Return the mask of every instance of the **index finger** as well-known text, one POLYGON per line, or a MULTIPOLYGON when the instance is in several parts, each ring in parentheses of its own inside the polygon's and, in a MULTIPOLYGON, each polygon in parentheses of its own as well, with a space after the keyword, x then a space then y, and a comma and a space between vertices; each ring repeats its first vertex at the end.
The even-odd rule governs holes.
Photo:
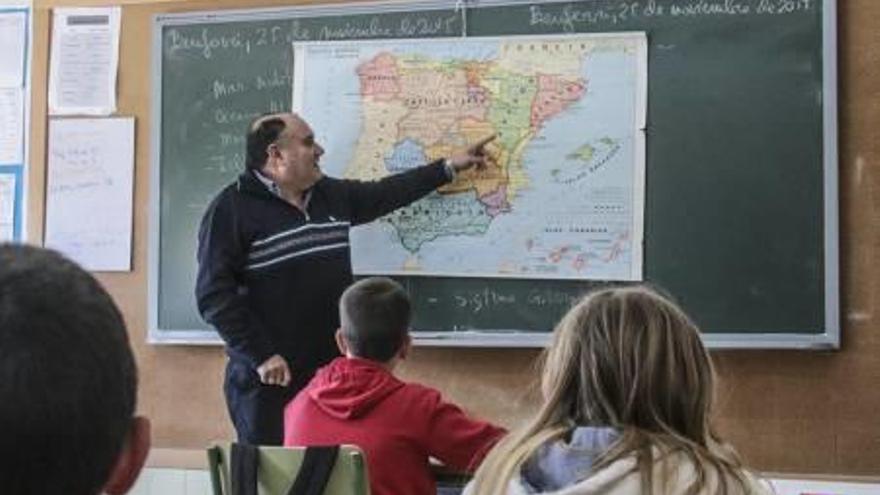
POLYGON ((474 149, 479 149, 483 147, 490 142, 496 139, 497 137, 497 133, 494 133, 482 139, 476 143, 471 147, 474 149))

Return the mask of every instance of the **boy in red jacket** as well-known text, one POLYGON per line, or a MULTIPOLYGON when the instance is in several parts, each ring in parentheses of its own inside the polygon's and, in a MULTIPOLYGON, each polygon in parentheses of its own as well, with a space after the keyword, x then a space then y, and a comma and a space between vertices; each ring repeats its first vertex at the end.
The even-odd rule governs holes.
POLYGON ((456 406, 443 400, 439 392, 431 388, 398 380, 392 373, 398 362, 406 357, 411 345, 408 329, 411 321, 411 311, 409 297, 400 285, 388 278, 368 278, 355 283, 344 292, 340 300, 341 327, 336 334, 336 341, 343 356, 318 371, 310 383, 287 405, 284 415, 284 446, 355 444, 365 452, 371 493, 375 495, 419 495, 437 493, 428 464, 429 455, 457 470, 473 471, 493 444, 504 434, 504 430, 488 423, 469 418, 456 406))

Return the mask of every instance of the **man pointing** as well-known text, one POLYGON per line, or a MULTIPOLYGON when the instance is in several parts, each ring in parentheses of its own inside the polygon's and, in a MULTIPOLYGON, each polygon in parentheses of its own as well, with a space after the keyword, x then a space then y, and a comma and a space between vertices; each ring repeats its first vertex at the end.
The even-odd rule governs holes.
POLYGON ((266 445, 282 444, 284 406, 309 380, 316 369, 338 356, 333 334, 339 326, 338 298, 353 280, 349 244, 349 227, 373 220, 417 200, 454 179, 456 173, 485 163, 484 147, 494 139, 493 135, 454 155, 371 183, 324 177, 318 163, 324 152, 309 125, 295 113, 281 113, 261 116, 251 124, 246 137, 246 170, 216 196, 203 216, 199 232, 196 296, 203 319, 216 328, 225 342, 228 356, 224 390, 229 412, 241 442, 266 445))

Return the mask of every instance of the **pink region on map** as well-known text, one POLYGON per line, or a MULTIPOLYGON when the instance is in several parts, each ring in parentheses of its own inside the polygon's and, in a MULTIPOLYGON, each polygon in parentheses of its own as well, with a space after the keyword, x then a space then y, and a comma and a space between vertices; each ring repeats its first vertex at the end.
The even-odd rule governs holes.
POLYGON ((547 255, 547 260, 555 264, 561 262, 571 248, 568 246, 561 246, 554 249, 547 255))
POLYGON ((582 98, 585 92, 586 86, 583 80, 567 80, 555 75, 538 74, 537 79, 537 92, 531 108, 531 124, 533 128, 540 127, 545 121, 564 110, 573 103, 582 98))
POLYGON ((360 89, 362 96, 372 98, 378 101, 389 100, 398 97, 400 90, 399 78, 397 67, 396 59, 392 54, 386 53, 381 53, 361 65, 356 69, 360 82, 360 89))
POLYGON ((491 96, 487 90, 483 87, 468 84, 467 89, 467 97, 466 104, 462 109, 466 112, 462 117, 469 117, 481 121, 486 120, 488 115, 489 107, 489 101, 491 96))
POLYGON ((493 218, 502 213, 510 211, 510 205, 507 200, 506 195, 506 186, 502 184, 499 188, 489 193, 479 197, 479 201, 487 207, 486 213, 493 218))
POLYGON ((572 263, 574 270, 578 272, 582 272, 587 266, 587 258, 582 254, 577 255, 572 263))

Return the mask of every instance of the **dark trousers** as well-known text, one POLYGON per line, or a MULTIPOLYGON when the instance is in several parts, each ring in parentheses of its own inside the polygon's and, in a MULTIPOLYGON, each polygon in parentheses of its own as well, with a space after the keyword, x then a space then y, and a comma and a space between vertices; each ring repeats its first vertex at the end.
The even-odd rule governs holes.
POLYGON ((286 405, 310 380, 313 372, 305 373, 300 370, 296 370, 290 384, 286 387, 262 384, 255 369, 248 363, 231 358, 227 364, 224 383, 224 392, 230 417, 236 430, 239 442, 255 445, 281 445, 283 441, 283 413, 286 405))

